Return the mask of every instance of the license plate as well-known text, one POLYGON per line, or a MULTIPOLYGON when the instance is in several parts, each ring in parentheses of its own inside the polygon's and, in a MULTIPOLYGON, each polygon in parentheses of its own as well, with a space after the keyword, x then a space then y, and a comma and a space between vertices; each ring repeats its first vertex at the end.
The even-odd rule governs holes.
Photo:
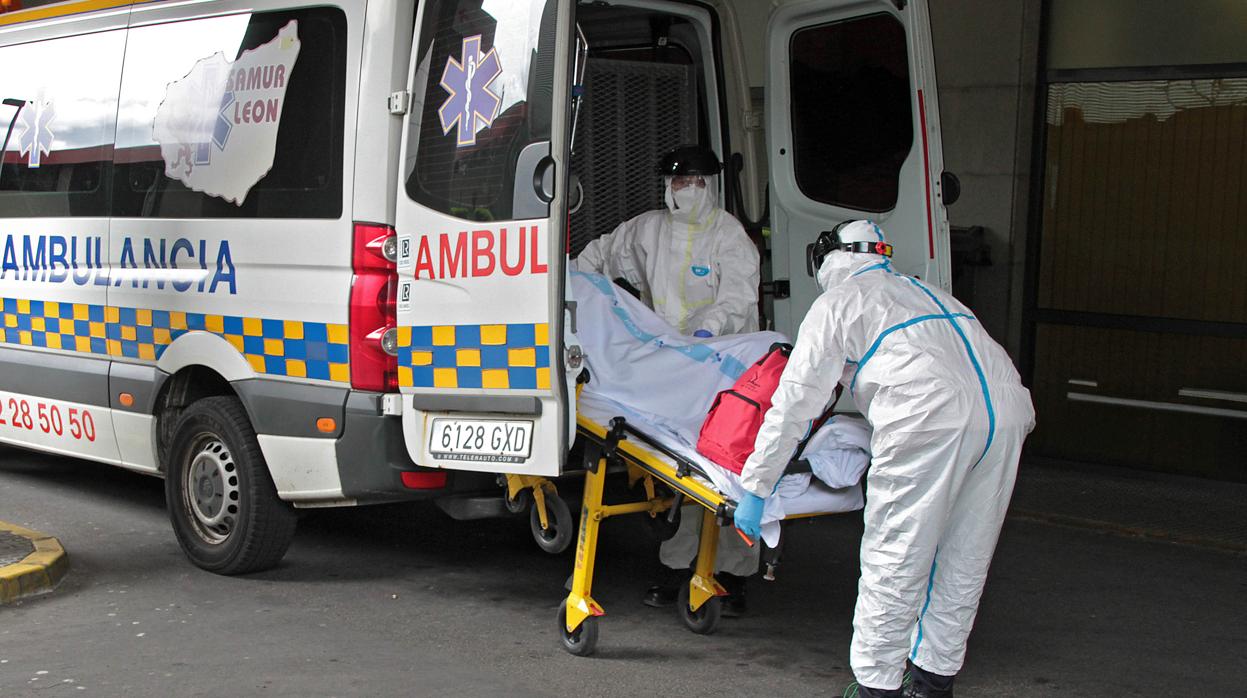
POLYGON ((480 420, 468 419, 434 418, 428 447, 434 459, 476 462, 521 463, 526 462, 531 453, 533 421, 480 420))

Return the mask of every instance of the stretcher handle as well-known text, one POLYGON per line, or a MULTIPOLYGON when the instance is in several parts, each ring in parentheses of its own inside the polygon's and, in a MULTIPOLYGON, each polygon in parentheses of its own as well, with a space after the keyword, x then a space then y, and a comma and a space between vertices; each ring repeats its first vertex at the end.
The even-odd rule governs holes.
POLYGON ((748 547, 753 547, 757 543, 753 539, 749 537, 746 533, 739 528, 733 525, 734 530, 738 534, 748 547))
POLYGON ((688 460, 627 423, 623 417, 617 417, 612 420, 612 426, 617 419, 619 426, 625 432, 671 459, 677 464, 677 475, 685 477, 691 472, 708 478, 705 472, 696 464, 688 460))

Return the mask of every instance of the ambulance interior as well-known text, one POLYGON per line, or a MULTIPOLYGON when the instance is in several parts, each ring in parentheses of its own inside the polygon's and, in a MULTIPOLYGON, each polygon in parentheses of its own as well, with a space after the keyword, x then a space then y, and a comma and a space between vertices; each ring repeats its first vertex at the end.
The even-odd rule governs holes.
MULTIPOLYGON (((592 240, 613 230, 618 224, 646 211, 663 207, 663 184, 655 169, 660 156, 680 144, 700 144, 717 151, 722 159, 720 114, 711 99, 720 89, 708 83, 712 74, 712 48, 706 45, 704 29, 688 17, 652 10, 603 3, 579 6, 576 19, 588 45, 583 94, 577 119, 572 161, 573 186, 583 195, 572 195, 571 254, 573 258, 592 240)), ((725 192, 720 191, 720 206, 725 192)))
MULTIPOLYGON (((817 291, 809 278, 783 279, 773 285, 770 257, 793 259, 790 276, 804 276, 804 250, 814 237, 783 235, 765 241, 761 231, 769 222, 770 199, 762 101, 755 96, 730 94, 749 80, 730 73, 742 64, 723 54, 730 39, 706 6, 636 1, 634 5, 597 2, 578 5, 576 19, 588 46, 583 92, 573 145, 572 174, 571 257, 575 256, 592 240, 639 213, 663 207, 663 183, 654 170, 659 157, 677 145, 696 143, 714 149, 726 166, 719 180, 719 205, 734 214, 759 246, 761 260, 760 325, 792 333, 817 291), (777 316, 771 302, 787 293, 791 282, 790 310, 777 316), (727 125, 747 109, 756 123, 727 125)), ((899 208, 901 172, 915 145, 904 27, 890 15, 877 13, 846 21, 813 26, 792 36, 789 57, 792 85, 809 85, 811 89, 794 89, 791 106, 793 158, 801 197, 861 211, 886 213, 899 208)), ((742 27, 745 59, 765 60, 766 27, 742 27)))

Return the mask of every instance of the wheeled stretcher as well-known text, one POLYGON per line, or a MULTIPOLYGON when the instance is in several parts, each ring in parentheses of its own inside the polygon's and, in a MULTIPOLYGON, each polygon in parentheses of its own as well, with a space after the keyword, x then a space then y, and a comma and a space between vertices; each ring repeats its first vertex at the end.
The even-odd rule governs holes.
MULTIPOLYGON (((734 385, 750 365, 787 338, 775 332, 755 332, 710 338, 689 338, 670 326, 644 304, 597 274, 570 273, 570 295, 576 299, 579 326, 575 333, 588 366, 578 379, 576 408, 578 433, 583 446, 586 477, 570 594, 559 610, 559 629, 565 649, 576 655, 589 655, 596 647, 601 606, 591 598, 600 523, 608 517, 638 513, 650 515, 663 533, 672 533, 684 503, 695 505, 702 518, 698 554, 690 583, 682 590, 678 607, 684 623, 696 633, 711 633, 719 623, 722 589, 714 575, 720 526, 732 524, 737 498, 745 496, 738 477, 702 456, 694 447, 716 395, 734 385), (643 494, 638 501, 607 504, 604 499, 607 472, 624 471, 643 494)), ((866 466, 869 427, 862 421, 855 432, 846 418, 811 435, 807 461, 818 466, 818 471, 784 476, 767 502, 762 515, 762 537, 774 547, 781 519, 855 510, 863 505, 859 479, 866 466), (816 449, 813 441, 822 438, 824 444, 816 449)), ((570 539, 554 485, 510 475, 506 479, 508 502, 528 499, 523 493, 532 488, 534 507, 529 520, 538 541, 558 542, 560 530, 570 539)))
MULTIPOLYGON (((605 612, 592 596, 599 529, 604 519, 625 514, 644 513, 656 518, 687 503, 699 505, 702 519, 698 553, 690 582, 680 591, 677 608, 684 624, 695 633, 706 634, 716 631, 721 615, 721 597, 727 593, 714 577, 719 527, 732 524, 736 502, 719 491, 707 469, 713 467, 667 442, 638 428, 638 423, 620 415, 603 419, 602 411, 582 410, 577 417, 578 433, 583 440, 586 477, 570 592, 558 611, 559 634, 566 652, 585 657, 595 651, 599 634, 598 619, 605 612), (630 484, 641 484, 644 497, 642 501, 608 504, 603 501, 607 472, 626 468, 630 484)), ((826 510, 792 511, 784 519, 812 517, 860 508, 860 498, 842 496, 813 500, 813 506, 828 505, 826 510)))

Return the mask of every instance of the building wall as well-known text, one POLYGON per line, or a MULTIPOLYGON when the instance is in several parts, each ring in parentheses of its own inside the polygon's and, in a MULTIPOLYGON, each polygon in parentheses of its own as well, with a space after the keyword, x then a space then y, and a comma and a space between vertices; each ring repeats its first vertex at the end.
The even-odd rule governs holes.
POLYGON ((937 74, 946 169, 961 178, 962 198, 948 209, 950 222, 956 226, 984 226, 993 265, 973 269, 973 296, 968 302, 989 332, 1018 360, 1021 347, 1021 319, 1035 106, 1035 84, 1039 48, 1040 0, 935 0, 929 3, 937 74))
POLYGON ((1089 68, 1224 64, 1241 62, 1247 59, 1247 3, 1240 0, 1185 0, 1178 2, 1159 0, 1050 0, 1048 68, 1055 70, 1089 68))

